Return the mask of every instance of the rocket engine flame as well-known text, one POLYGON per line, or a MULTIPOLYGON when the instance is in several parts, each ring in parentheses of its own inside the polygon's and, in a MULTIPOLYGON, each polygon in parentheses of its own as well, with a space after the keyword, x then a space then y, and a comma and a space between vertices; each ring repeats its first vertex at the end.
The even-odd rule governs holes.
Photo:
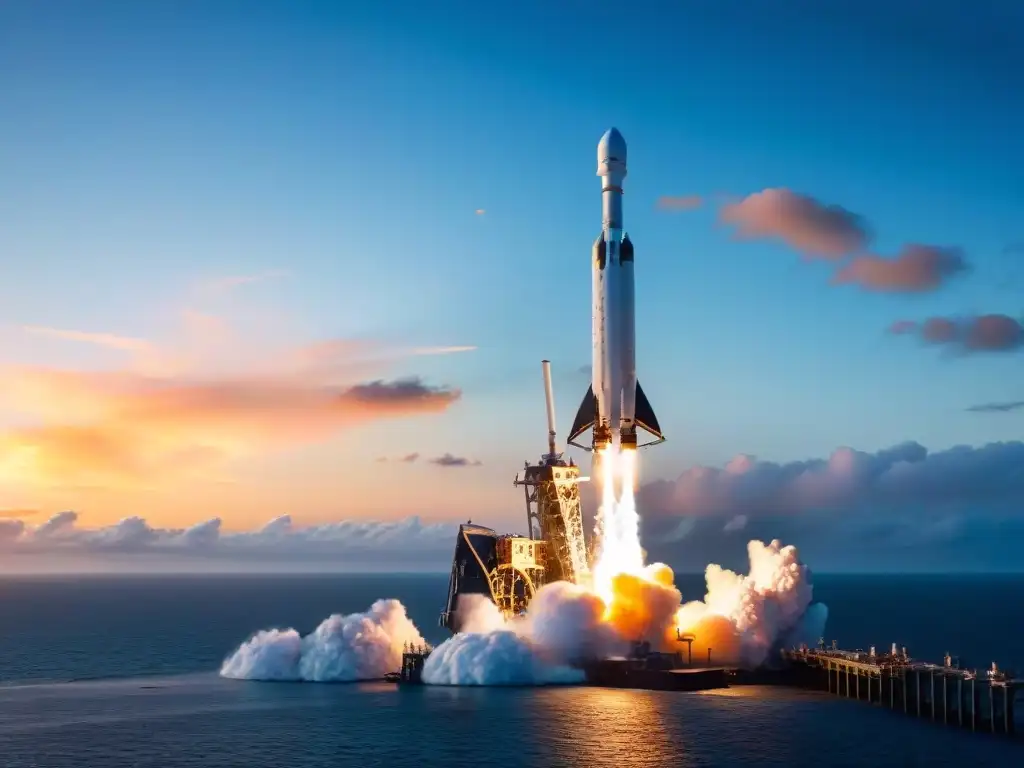
POLYGON ((665 650, 680 650, 679 634, 688 633, 697 636, 692 645, 699 658, 712 649, 714 662, 754 666, 765 663, 772 649, 783 641, 812 642, 823 632, 828 610, 823 605, 810 609, 813 591, 809 569, 799 561, 798 549, 773 541, 767 545, 759 541, 749 542, 750 574, 743 577, 713 564, 706 568, 707 591, 704 601, 692 601, 682 605, 682 596, 674 585, 674 573, 663 563, 646 564, 639 536, 639 516, 635 501, 636 450, 603 449, 599 457, 602 473, 602 500, 595 531, 598 543, 593 571, 593 590, 605 603, 604 619, 626 640, 646 640, 665 650))
POLYGON ((621 574, 640 576, 644 569, 644 556, 639 537, 639 516, 637 512, 634 493, 636 454, 633 450, 617 451, 607 447, 598 456, 602 472, 602 498, 596 521, 595 538, 598 542, 593 569, 593 580, 594 590, 610 609, 615 594, 613 583, 615 577, 621 574), (622 489, 616 499, 616 480, 622 489))

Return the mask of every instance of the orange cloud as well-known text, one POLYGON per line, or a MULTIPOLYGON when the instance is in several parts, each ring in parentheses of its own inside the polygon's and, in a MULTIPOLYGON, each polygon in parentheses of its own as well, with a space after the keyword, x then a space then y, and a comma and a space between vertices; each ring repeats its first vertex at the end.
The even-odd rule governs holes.
MULTIPOLYGON (((123 350, 131 354, 124 366, 116 370, 84 371, 56 367, 0 366, 0 402, 18 424, 0 432, 0 484, 35 485, 52 488, 148 488, 187 476, 223 482, 225 460, 325 440, 370 421, 442 412, 461 396, 457 389, 429 386, 415 377, 386 380, 379 376, 401 358, 469 351, 471 346, 398 347, 367 340, 334 339, 300 346, 279 346, 263 335, 258 346, 248 342, 255 334, 236 330, 221 317, 191 308, 181 312, 178 342, 161 344, 129 336, 28 326, 26 332, 123 350)), ((222 280, 225 285, 252 282, 278 273, 268 273, 222 280)))
POLYGON ((371 420, 442 412, 461 396, 457 389, 430 387, 415 378, 352 384, 288 374, 215 379, 152 377, 126 372, 90 373, 41 369, 10 370, 2 384, 22 412, 42 416, 41 424, 0 433, 0 476, 7 480, 54 485, 78 484, 121 485, 149 484, 171 473, 205 469, 216 461, 275 447, 320 440, 371 420))
POLYGON ((41 511, 34 509, 0 509, 0 519, 18 519, 37 516, 41 511))
POLYGON ((37 326, 23 326, 24 331, 31 334, 66 340, 82 342, 125 351, 140 352, 149 350, 151 346, 148 342, 142 339, 106 333, 90 332, 60 329, 37 326))

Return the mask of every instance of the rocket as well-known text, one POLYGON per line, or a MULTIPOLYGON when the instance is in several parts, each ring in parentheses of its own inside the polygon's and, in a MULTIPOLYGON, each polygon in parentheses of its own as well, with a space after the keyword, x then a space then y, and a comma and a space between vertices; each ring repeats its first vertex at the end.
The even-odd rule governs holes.
POLYGON ((597 149, 597 172, 602 184, 602 230, 592 248, 592 381, 578 411, 569 436, 569 444, 597 452, 611 445, 628 450, 637 448, 637 427, 641 428, 656 439, 642 445, 651 445, 665 441, 656 416, 637 379, 635 353, 634 245, 623 229, 622 201, 624 180, 627 174, 627 150, 624 138, 617 129, 611 128, 602 136, 597 149), (574 442, 589 428, 593 429, 591 447, 574 442))

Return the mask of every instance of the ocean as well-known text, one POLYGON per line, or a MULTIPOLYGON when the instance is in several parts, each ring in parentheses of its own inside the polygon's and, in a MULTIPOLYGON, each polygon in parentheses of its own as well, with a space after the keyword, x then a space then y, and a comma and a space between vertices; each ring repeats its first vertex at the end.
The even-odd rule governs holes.
MULTIPOLYGON (((326 766, 617 766, 869 766, 1024 765, 1024 743, 952 730, 825 694, 757 687, 693 694, 577 688, 398 688, 382 683, 329 684, 253 682, 221 679, 217 673, 222 660, 258 629, 290 626, 306 634, 330 614, 365 610, 377 597, 397 597, 427 639, 438 644, 447 635, 436 623, 446 593, 447 575, 12 577, 0 578, 0 767, 75 767, 326 766)), ((849 649, 906 645, 912 656, 939 661, 947 650, 971 666, 1024 667, 1024 576, 832 576, 815 574, 815 598, 830 606, 826 637, 849 649)), ((703 576, 678 575, 685 600, 703 597, 703 576)))

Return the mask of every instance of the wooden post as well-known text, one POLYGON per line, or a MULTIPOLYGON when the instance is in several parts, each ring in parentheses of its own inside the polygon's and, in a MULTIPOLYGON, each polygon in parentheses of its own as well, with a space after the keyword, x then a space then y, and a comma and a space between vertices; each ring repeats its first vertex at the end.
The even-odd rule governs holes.
POLYGON ((930 702, 931 718, 934 722, 936 718, 935 693, 935 674, 934 670, 931 670, 930 675, 930 702))
POLYGON ((903 666, 901 669, 901 679, 902 683, 901 687, 903 702, 904 713, 908 713, 909 704, 908 706, 907 683, 907 669, 903 666))
POLYGON ((962 728, 964 724, 963 709, 964 711, 963 688, 963 680, 962 676, 958 676, 957 685, 957 707, 959 724, 962 728))
POLYGON ((921 676, 919 669, 915 671, 915 693, 917 701, 917 716, 921 717, 922 712, 921 695, 921 676))

